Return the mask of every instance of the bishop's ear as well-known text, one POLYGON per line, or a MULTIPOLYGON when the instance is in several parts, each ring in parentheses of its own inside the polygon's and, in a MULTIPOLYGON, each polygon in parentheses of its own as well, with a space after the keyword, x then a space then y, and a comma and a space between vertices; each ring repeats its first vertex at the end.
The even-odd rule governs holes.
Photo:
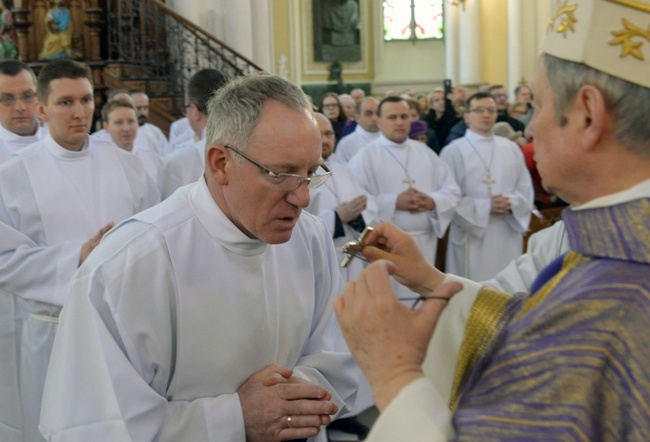
POLYGON ((206 149, 206 173, 210 175, 217 184, 223 185, 227 183, 227 176, 229 168, 229 162, 233 160, 228 154, 226 148, 217 144, 213 144, 206 149))
POLYGON ((578 94, 577 100, 579 100, 581 106, 583 122, 582 144, 585 149, 590 150, 597 146, 603 137, 607 135, 607 131, 612 127, 612 122, 611 117, 607 109, 606 100, 603 94, 599 89, 592 85, 586 85, 581 88, 578 94))

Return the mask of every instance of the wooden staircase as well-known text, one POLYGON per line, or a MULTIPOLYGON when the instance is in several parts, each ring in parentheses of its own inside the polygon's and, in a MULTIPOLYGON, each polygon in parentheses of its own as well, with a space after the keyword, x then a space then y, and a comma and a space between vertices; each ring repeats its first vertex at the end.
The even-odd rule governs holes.
MULTIPOLYGON (((262 71, 260 67, 179 14, 159 0, 71 0, 66 3, 70 11, 73 32, 72 43, 73 57, 88 64, 92 68, 95 87, 96 115, 98 120, 108 92, 114 89, 142 89, 150 96, 150 122, 167 131, 171 122, 180 117, 184 103, 184 89, 190 77, 199 70, 206 68, 217 68, 229 78, 262 71)), ((50 2, 42 0, 23 0, 21 9, 12 8, 18 39, 19 59, 27 63, 37 72, 46 63, 36 59, 42 48, 45 31, 45 18, 50 2)))

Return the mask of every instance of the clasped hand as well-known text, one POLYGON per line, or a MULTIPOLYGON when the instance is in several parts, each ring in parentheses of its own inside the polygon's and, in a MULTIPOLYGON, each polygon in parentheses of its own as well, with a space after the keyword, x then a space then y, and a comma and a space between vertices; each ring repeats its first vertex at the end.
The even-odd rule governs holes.
POLYGON ((407 211, 413 214, 433 210, 435 207, 435 202, 430 196, 413 188, 410 188, 398 195, 396 203, 396 209, 398 210, 407 211))
POLYGON ((329 424, 331 420, 330 415, 334 415, 338 410, 338 406, 331 401, 332 396, 327 390, 303 379, 292 377, 293 370, 275 364, 271 364, 250 376, 237 392, 240 400, 246 432, 246 440, 250 442, 259 441, 277 441, 299 439, 314 437, 320 432, 320 428, 329 424), (286 417, 291 417, 290 423, 286 417))
POLYGON ((366 208, 367 202, 367 198, 365 195, 361 195, 351 200, 343 203, 342 203, 335 209, 342 223, 347 223, 353 221, 358 218, 361 214, 366 208))

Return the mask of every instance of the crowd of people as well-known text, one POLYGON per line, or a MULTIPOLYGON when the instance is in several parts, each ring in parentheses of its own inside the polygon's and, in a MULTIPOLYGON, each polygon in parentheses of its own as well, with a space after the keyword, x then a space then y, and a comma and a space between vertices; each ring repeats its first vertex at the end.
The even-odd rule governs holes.
MULTIPOLYGON (((0 64, 0 441, 135 440, 258 441, 327 440, 325 426, 348 421, 373 405, 382 413, 368 436, 370 440, 644 440, 649 434, 650 376, 642 331, 648 326, 648 198, 650 194, 650 128, 642 111, 650 101, 650 72, 630 69, 627 59, 569 47, 596 44, 598 39, 581 38, 616 17, 624 6, 576 0, 579 19, 567 44, 552 32, 546 37, 533 86, 517 85, 511 101, 503 84, 481 84, 474 92, 460 86, 419 96, 411 92, 375 98, 356 88, 348 94, 324 94, 317 113, 303 91, 290 81, 265 73, 230 80, 214 68, 197 71, 187 83, 184 117, 170 126, 169 137, 149 121, 149 96, 142 90, 112 90, 102 110, 102 129, 89 134, 95 111, 93 80, 87 65, 68 59, 50 61, 36 75, 26 64, 12 59, 0 64), (523 236, 536 209, 570 202, 560 222, 531 236, 524 254, 523 236), (445 274, 435 267, 439 239, 447 234, 445 274), (358 254, 345 254, 350 242, 359 244, 358 254)), ((344 427, 365 437, 368 429, 358 424, 344 427)))

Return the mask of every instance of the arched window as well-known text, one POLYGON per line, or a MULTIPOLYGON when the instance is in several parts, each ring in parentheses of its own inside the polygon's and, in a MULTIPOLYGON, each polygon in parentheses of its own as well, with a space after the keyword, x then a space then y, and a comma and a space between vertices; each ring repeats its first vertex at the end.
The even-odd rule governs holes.
POLYGON ((383 0, 384 26, 384 40, 388 41, 434 39, 442 39, 444 36, 444 23, 443 10, 444 0, 383 0))

